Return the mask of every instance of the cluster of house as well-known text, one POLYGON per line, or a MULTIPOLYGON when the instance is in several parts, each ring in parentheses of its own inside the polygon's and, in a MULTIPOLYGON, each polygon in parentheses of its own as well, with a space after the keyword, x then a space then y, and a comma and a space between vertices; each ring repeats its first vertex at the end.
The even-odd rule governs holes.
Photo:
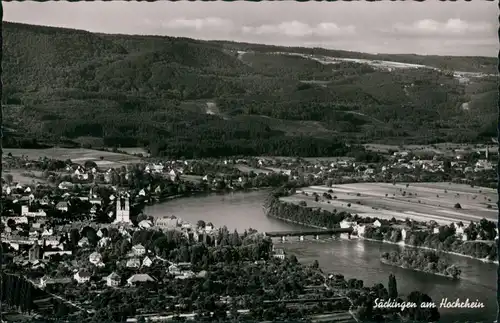
MULTIPOLYGON (((68 284, 75 281, 79 284, 88 283, 91 279, 104 281, 107 287, 119 287, 125 285, 130 287, 135 286, 139 283, 152 282, 158 282, 158 279, 146 273, 137 273, 131 275, 124 281, 122 276, 115 271, 103 277, 96 277, 90 269, 74 269, 74 273, 72 277, 52 277, 45 275, 35 282, 39 287, 44 288, 48 285, 55 284, 68 284)), ((167 261, 159 257, 155 257, 142 254, 146 250, 140 244, 133 247, 131 258, 126 261, 126 267, 132 269, 146 268, 150 267, 155 263, 165 263, 167 261), (141 264, 140 257, 144 257, 141 264)), ((172 263, 165 270, 167 275, 175 279, 181 279, 204 278, 207 274, 205 270, 195 274, 191 269, 191 263, 180 263, 176 264, 172 263)), ((89 262, 98 267, 103 267, 107 266, 102 261, 102 257, 98 252, 94 252, 89 257, 89 262)))
MULTIPOLYGON (((40 199, 35 198, 31 187, 19 185, 4 190, 4 198, 10 198, 13 202, 21 204, 20 211, 3 210, 12 213, 8 217, 3 217, 4 229, 1 235, 3 243, 7 243, 14 251, 15 256, 13 262, 28 270, 43 270, 55 255, 72 257, 73 251, 69 243, 74 244, 71 240, 70 233, 72 229, 80 229, 86 227, 95 227, 98 239, 97 248, 107 248, 111 241, 95 223, 74 221, 70 224, 49 226, 50 222, 45 211, 32 209, 32 205, 40 205, 51 206, 63 212, 67 212, 71 197, 76 197, 74 192, 64 192, 66 200, 55 203, 46 196, 40 199)), ((185 235, 189 240, 202 241, 214 236, 216 230, 210 223, 203 228, 198 228, 172 215, 151 220, 139 221, 138 228, 145 229, 177 230, 185 235)), ((130 211, 130 193, 117 191, 115 195, 110 196, 111 203, 114 203, 114 211, 116 218, 113 223, 104 226, 117 228, 122 238, 131 241, 133 231, 137 229, 131 226, 130 211)), ((127 255, 127 259, 122 261, 121 266, 132 269, 141 269, 151 267, 155 261, 165 261, 146 253, 146 249, 140 244, 132 247, 131 253, 127 255)), ((68 283, 75 280, 79 283, 84 283, 92 279, 92 272, 86 269, 77 269, 72 277, 57 278, 46 276, 36 283, 43 287, 55 283, 68 283)), ((189 264, 171 264, 167 271, 177 279, 198 277, 188 268, 189 264)), ((99 252, 94 252, 89 255, 88 262, 93 266, 101 268, 106 266, 102 256, 99 252)), ((132 285, 138 282, 155 281, 152 277, 146 274, 135 274, 127 279, 127 284, 132 285)), ((115 272, 104 278, 108 286, 117 286, 121 284, 121 277, 115 272)), ((81 197, 97 205, 102 203, 95 190, 91 188, 88 197, 81 197)), ((77 243, 78 248, 88 248, 92 245, 87 237, 83 236, 77 243)))
MULTIPOLYGON (((383 225, 379 220, 375 220, 373 223, 367 224, 362 224, 355 221, 344 220, 340 222, 340 228, 353 228, 353 235, 341 234, 341 236, 349 238, 356 237, 363 238, 365 234, 367 227, 373 227, 378 228, 383 225)), ((390 225, 393 227, 400 229, 401 233, 402 241, 406 241, 405 240, 409 232, 412 231, 432 230, 432 233, 436 234, 440 232, 440 227, 436 224, 427 227, 416 229, 411 229, 404 225, 390 225)), ((466 230, 471 224, 464 224, 461 222, 454 222, 450 224, 455 230, 455 235, 463 241, 468 241, 468 236, 466 230)), ((495 228, 496 234, 495 240, 499 239, 498 238, 498 230, 499 229, 495 228)))
MULTIPOLYGON (((398 168, 415 169, 416 167, 420 167, 424 170, 431 172, 441 172, 445 171, 445 162, 439 159, 438 155, 435 155, 433 159, 427 160, 415 158, 417 157, 410 158, 410 153, 406 151, 401 152, 394 152, 393 157, 394 162, 390 165, 382 167, 383 171, 390 168, 398 168)), ((456 171, 466 173, 486 171, 494 169, 496 165, 490 161, 490 152, 488 147, 483 151, 478 151, 477 155, 483 158, 472 163, 464 159, 468 152, 464 150, 455 150, 454 160, 451 161, 451 168, 456 171)))
MULTIPOLYGON (((166 273, 171 277, 178 279, 187 279, 191 278, 204 277, 207 273, 203 271, 196 274, 192 271, 190 263, 181 263, 175 264, 152 254, 142 244, 136 244, 131 247, 131 251, 121 261, 117 261, 116 265, 133 270, 143 270, 159 263, 163 264, 168 263, 168 268, 166 265, 166 273)), ((63 262, 69 269, 73 268, 73 277, 52 277, 47 274, 34 283, 43 288, 51 284, 67 284, 75 281, 80 284, 88 282, 92 279, 97 280, 100 278, 105 281, 107 286, 116 287, 123 285, 122 278, 118 273, 114 272, 104 277, 96 277, 92 270, 87 268, 77 268, 82 267, 76 260, 63 262)), ((72 250, 64 250, 48 251, 44 250, 43 246, 34 241, 33 245, 26 252, 25 250, 14 258, 14 262, 28 270, 44 269, 52 256, 56 254, 72 256, 72 250)), ((153 282, 158 281, 147 273, 138 273, 130 276, 126 281, 126 286, 132 286, 141 282, 153 282)), ((91 267, 101 268, 106 267, 103 256, 100 252, 94 251, 88 257, 88 262, 91 267)), ((99 248, 106 248, 110 246, 110 238, 105 236, 102 230, 97 231, 99 248)), ((122 237, 131 242, 130 229, 122 227, 118 230, 122 237)), ((78 246, 83 249, 87 249, 91 247, 87 237, 82 237, 78 242, 78 246)))
MULTIPOLYGON (((297 169, 303 169, 303 174, 309 174, 316 178, 321 178, 333 172, 351 169, 351 173, 361 176, 362 179, 367 179, 377 173, 383 173, 391 169, 416 169, 417 167, 429 172, 445 172, 445 162, 435 155, 433 159, 419 159, 406 150, 400 152, 395 152, 389 162, 374 166, 368 163, 355 162, 353 159, 340 159, 336 161, 316 161, 312 165, 308 163, 304 164, 296 162, 284 162, 271 159, 262 159, 258 160, 257 166, 284 173, 294 179, 298 178, 297 169), (278 162, 281 168, 275 168, 278 162)), ((454 160, 451 163, 451 168, 458 172, 468 173, 485 171, 494 169, 496 165, 490 161, 489 150, 487 149, 483 152, 479 152, 483 158, 473 163, 464 160, 464 154, 457 150, 454 160)))
MULTIPOLYGON (((14 249, 19 249, 19 245, 26 244, 33 244, 36 240, 43 246, 49 246, 56 247, 60 246, 60 237, 54 235, 54 228, 48 226, 49 221, 45 210, 53 208, 62 212, 67 212, 71 203, 71 199, 76 197, 82 200, 86 200, 91 202, 92 206, 90 210, 90 214, 95 213, 102 203, 102 201, 91 188, 89 196, 79 196, 69 192, 66 192, 56 199, 57 203, 52 199, 47 196, 40 198, 36 198, 30 187, 23 187, 18 184, 13 190, 8 187, 4 190, 4 199, 10 199, 13 203, 13 208, 8 210, 4 209, 6 216, 2 217, 4 228, 2 235, 3 241, 10 243, 14 249), (19 205, 20 211, 15 211, 15 205, 19 205)), ((121 193, 116 197, 113 195, 110 196, 111 203, 116 205, 116 210, 112 211, 110 216, 116 214, 115 224, 131 224, 130 215, 129 196, 121 193)))

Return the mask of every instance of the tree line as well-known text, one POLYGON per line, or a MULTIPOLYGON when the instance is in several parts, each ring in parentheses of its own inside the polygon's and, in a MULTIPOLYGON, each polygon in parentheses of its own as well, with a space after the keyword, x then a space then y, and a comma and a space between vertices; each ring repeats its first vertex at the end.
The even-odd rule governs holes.
POLYGON ((454 279, 459 279, 462 270, 455 265, 450 263, 436 252, 434 251, 420 250, 416 249, 416 250, 405 249, 401 251, 384 252, 381 257, 382 262, 395 266, 437 274, 448 276, 454 279))

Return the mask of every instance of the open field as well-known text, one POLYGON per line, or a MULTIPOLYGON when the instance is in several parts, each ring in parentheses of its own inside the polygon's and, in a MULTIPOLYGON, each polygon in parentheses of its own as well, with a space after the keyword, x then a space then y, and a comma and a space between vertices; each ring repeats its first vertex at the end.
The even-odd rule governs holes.
POLYGON ((429 221, 433 220, 441 224, 449 224, 453 222, 464 221, 462 222, 478 221, 483 218, 493 221, 497 220, 498 210, 496 205, 497 197, 496 191, 492 189, 479 187, 471 187, 466 185, 445 183, 410 183, 408 188, 406 184, 370 183, 357 183, 355 184, 336 185, 330 188, 323 186, 311 186, 302 190, 310 195, 306 196, 299 191, 295 195, 283 198, 284 201, 295 203, 305 200, 309 207, 318 207, 330 211, 345 211, 367 217, 375 217, 389 219, 393 217, 403 220, 407 218, 419 221, 429 221), (327 202, 321 195, 330 189, 334 190, 330 195, 338 197, 327 202), (315 191, 321 199, 317 203, 312 195, 315 191), (460 203, 461 209, 455 208, 456 203, 460 203))
POLYGON ((40 171, 35 171, 19 169, 3 169, 3 173, 2 176, 5 180, 6 175, 8 174, 12 175, 12 178, 14 183, 18 183, 22 185, 27 185, 35 183, 46 183, 45 179, 42 179, 42 172, 40 171), (28 173, 33 175, 37 177, 34 177, 26 176, 28 173))
POLYGON ((252 171, 257 174, 261 173, 268 174, 266 173, 270 173, 273 171, 263 168, 255 168, 247 166, 248 165, 237 164, 235 167, 242 172, 248 173, 251 171, 252 171))
POLYGON ((76 163, 84 163, 87 161, 94 161, 99 167, 116 167, 123 166, 127 164, 136 163, 140 162, 140 158, 124 154, 80 148, 50 148, 48 149, 4 149, 4 154, 10 153, 14 156, 27 156, 28 159, 32 160, 36 160, 39 158, 47 157, 53 159, 65 160, 69 159, 76 163))

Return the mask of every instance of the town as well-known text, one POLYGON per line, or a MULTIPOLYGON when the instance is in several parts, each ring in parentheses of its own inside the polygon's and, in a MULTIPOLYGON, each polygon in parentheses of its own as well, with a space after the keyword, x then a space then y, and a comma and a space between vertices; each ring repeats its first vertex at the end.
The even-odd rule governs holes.
MULTIPOLYGON (((76 320, 87 318, 134 321, 155 318, 172 319, 229 316, 261 318, 280 317, 286 307, 289 315, 300 317, 305 309, 313 317, 328 315, 348 320, 364 318, 354 314, 364 296, 346 296, 346 292, 363 291, 353 287, 355 281, 347 281, 337 274, 327 275, 314 266, 307 270, 303 286, 282 294, 264 290, 259 304, 237 296, 240 285, 225 287, 212 305, 198 303, 206 284, 221 284, 217 279, 225 270, 219 261, 230 263, 248 263, 247 267, 233 270, 267 271, 296 261, 267 236, 250 228, 243 233, 231 232, 225 227, 219 228, 201 219, 196 223, 186 222, 172 214, 154 218, 143 213, 144 206, 188 195, 241 190, 289 187, 299 195, 308 196, 312 203, 327 204, 333 201, 331 187, 348 183, 418 181, 429 178, 435 181, 450 180, 471 185, 492 184, 495 170, 487 148, 482 151, 458 152, 451 159, 438 156, 419 158, 413 152, 371 153, 353 158, 313 161, 301 159, 255 158, 197 160, 149 161, 113 168, 98 166, 99 160, 80 163, 39 157, 36 161, 10 153, 4 160, 2 234, 4 272, 19 275, 33 286, 29 303, 16 304, 14 295, 6 302, 18 306, 25 312, 76 320), (129 296, 133 291, 140 292, 142 297, 134 300, 135 307, 113 312, 111 302, 129 296), (204 281, 198 296, 187 301, 178 288, 204 281), (292 299, 313 300, 336 299, 326 307, 295 306, 292 299), (315 185, 323 185, 325 193, 307 192, 315 185), (147 303, 156 291, 162 301, 147 303), (20 183, 12 174, 20 178, 32 178, 31 182, 20 183), (265 304, 280 304, 279 310, 273 310, 265 304), (339 277, 334 285, 344 287, 332 288, 331 277, 339 277), (254 312, 258 308, 264 308, 264 312, 254 312), (371 158, 373 162, 362 161, 371 158)), ((459 222, 439 223, 404 219, 364 218, 348 213, 332 225, 317 222, 318 227, 352 228, 352 233, 339 235, 346 238, 389 239, 394 243, 407 240, 414 232, 427 228, 435 234, 455 234, 462 240, 481 238, 486 241, 499 238, 495 225, 486 220, 477 223, 478 230, 471 230, 473 224, 459 222)), ((486 256, 496 260, 496 252, 490 251, 486 256)))

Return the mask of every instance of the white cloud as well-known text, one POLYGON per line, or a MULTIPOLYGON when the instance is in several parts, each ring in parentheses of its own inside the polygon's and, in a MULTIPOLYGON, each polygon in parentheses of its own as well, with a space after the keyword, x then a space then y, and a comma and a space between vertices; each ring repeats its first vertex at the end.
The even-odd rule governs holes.
POLYGON ((484 22, 470 22, 459 19, 449 19, 445 22, 441 22, 429 19, 425 19, 417 21, 410 25, 399 23, 394 24, 393 31, 414 34, 441 35, 463 35, 467 33, 485 33, 492 30, 492 25, 484 22))
POLYGON ((300 37, 312 37, 310 36, 322 37, 339 36, 349 34, 354 34, 356 30, 354 26, 339 26, 334 23, 325 22, 315 25, 311 25, 294 20, 296 21, 283 22, 275 25, 262 25, 257 27, 247 26, 243 26, 242 31, 247 34, 262 35, 276 35, 276 34, 299 38, 300 37))
POLYGON ((170 29, 187 29, 201 31, 199 30, 212 29, 229 29, 233 28, 233 23, 229 20, 216 17, 206 17, 208 18, 194 19, 186 19, 184 18, 171 20, 168 22, 162 24, 162 27, 170 29))

